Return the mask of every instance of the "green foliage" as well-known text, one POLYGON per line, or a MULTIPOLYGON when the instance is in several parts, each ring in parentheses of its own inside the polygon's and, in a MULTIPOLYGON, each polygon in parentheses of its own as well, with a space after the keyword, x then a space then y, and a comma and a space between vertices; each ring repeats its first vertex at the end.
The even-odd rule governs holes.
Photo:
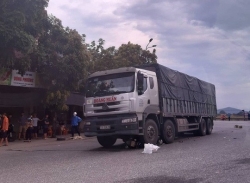
POLYGON ((86 64, 89 60, 89 54, 86 47, 83 43, 83 37, 75 30, 63 27, 60 20, 53 16, 48 16, 45 8, 48 4, 48 0, 0 0, 0 38, 1 42, 0 47, 0 59, 1 67, 5 68, 16 69, 23 73, 26 71, 31 71, 38 72, 43 78, 45 85, 48 90, 47 95, 44 101, 45 106, 56 109, 66 109, 65 104, 69 91, 74 91, 79 89, 78 81, 85 77, 86 64), (56 95, 59 91, 61 95, 56 95), (53 93, 55 97, 51 97, 53 93))
POLYGON ((93 41, 89 44, 85 43, 86 35, 81 35, 75 30, 62 26, 61 20, 53 16, 48 16, 45 9, 48 5, 48 0, 0 0, 0 64, 1 68, 16 69, 22 74, 26 71, 38 72, 42 77, 47 90, 47 94, 43 101, 45 106, 55 110, 67 110, 65 102, 71 91, 83 91, 84 85, 81 81, 85 80, 88 74, 96 71, 124 67, 134 66, 149 63, 153 63, 157 62, 156 51, 151 52, 142 49, 140 45, 130 43, 121 45, 117 50, 115 47, 104 48, 105 40, 99 39, 97 43, 93 41))
POLYGON ((0 62, 2 67, 16 69, 20 70, 22 73, 29 69, 29 66, 31 61, 29 55, 36 47, 37 40, 41 34, 42 34, 46 31, 47 21, 47 14, 45 8, 48 4, 48 0, 10 0, 0 0, 0 38, 1 42, 0 47, 0 62))
POLYGON ((94 40, 91 44, 86 44, 90 53, 91 57, 90 64, 89 62, 88 69, 89 73, 92 73, 96 71, 119 68, 120 67, 128 67, 140 65, 144 64, 155 63, 157 62, 156 50, 154 49, 152 53, 151 52, 147 50, 143 50, 140 45, 128 42, 128 44, 123 44, 117 49, 114 47, 110 47, 106 49, 104 49, 104 45, 105 41, 103 39, 99 39, 98 44, 96 44, 94 40))
POLYGON ((52 81, 55 81, 58 88, 66 88, 70 90, 78 90, 77 82, 84 77, 85 65, 89 58, 86 47, 82 43, 82 38, 76 30, 69 29, 68 26, 65 30, 63 27, 60 20, 55 17, 50 17, 51 27, 49 30, 49 33, 42 37, 41 38, 41 49, 44 50, 44 59, 41 66, 40 64, 38 68, 39 72, 44 74, 44 77, 48 84, 52 81))
POLYGON ((128 44, 124 44, 120 46, 115 57, 116 62, 120 64, 117 65, 120 67, 127 67, 140 65, 152 63, 156 63, 157 62, 157 58, 155 48, 151 54, 150 51, 143 50, 140 45, 136 44, 131 44, 133 43, 128 42, 128 44))
MULTIPOLYGON (((59 91, 64 91, 65 96, 67 96, 67 91, 75 91, 79 89, 79 81, 85 77, 86 64, 89 62, 89 54, 84 44, 82 44, 83 40, 83 37, 79 35, 77 31, 72 29, 63 27, 60 20, 53 16, 49 16, 50 27, 48 33, 40 38, 39 46, 42 51, 39 52, 40 55, 42 53, 43 57, 42 61, 38 62, 39 65, 35 65, 38 72, 42 73, 50 94, 52 93, 56 93, 59 91)), ((54 94, 55 98, 47 97, 46 102, 47 105, 52 106, 56 103, 56 107, 60 106, 59 108, 65 108, 64 104, 67 97, 56 97, 59 96, 54 94)))
POLYGON ((55 111, 59 111, 66 110, 64 111, 68 110, 68 106, 65 103, 65 102, 67 98, 70 94, 70 92, 66 90, 56 90, 52 91, 48 90, 46 94, 46 100, 45 98, 44 104, 51 109, 55 111))

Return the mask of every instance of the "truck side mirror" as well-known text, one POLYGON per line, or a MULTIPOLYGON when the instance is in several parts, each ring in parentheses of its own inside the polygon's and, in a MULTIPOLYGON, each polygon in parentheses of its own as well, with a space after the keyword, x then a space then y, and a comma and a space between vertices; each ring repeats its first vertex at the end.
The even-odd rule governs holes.
POLYGON ((137 75, 137 82, 138 80, 137 85, 137 89, 138 91, 142 91, 143 89, 143 83, 144 75, 140 72, 138 72, 137 75))

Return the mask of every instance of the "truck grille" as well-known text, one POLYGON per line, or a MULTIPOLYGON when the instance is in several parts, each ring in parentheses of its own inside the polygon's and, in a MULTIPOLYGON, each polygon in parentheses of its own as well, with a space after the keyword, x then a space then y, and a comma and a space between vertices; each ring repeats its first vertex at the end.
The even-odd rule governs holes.
MULTIPOLYGON (((118 101, 116 102, 111 102, 105 103, 109 106, 118 105, 121 103, 118 101)), ((98 103, 100 104, 95 104, 92 106, 97 107, 103 106, 103 103, 98 103)))
POLYGON ((96 113, 108 112, 119 111, 119 109, 100 109, 98 110, 94 110, 95 114, 96 113))
POLYGON ((114 121, 100 121, 95 123, 97 124, 95 125, 113 125, 114 123, 114 121))
POLYGON ((85 108, 85 110, 88 116, 88 112, 90 117, 91 116, 95 114, 100 114, 117 113, 125 111, 129 111, 130 103, 129 101, 113 101, 115 102, 99 103, 90 105, 86 105, 85 108))

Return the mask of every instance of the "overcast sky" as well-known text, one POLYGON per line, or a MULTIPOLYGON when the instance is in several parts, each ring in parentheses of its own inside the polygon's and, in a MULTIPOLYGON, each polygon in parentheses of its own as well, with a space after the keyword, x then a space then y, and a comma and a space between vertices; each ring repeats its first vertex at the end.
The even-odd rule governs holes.
POLYGON ((249 0, 204 0, 200 1, 190 0, 138 0, 136 1, 128 0, 50 0, 48 9, 48 13, 53 15, 62 20, 63 25, 75 29, 81 34, 86 34, 88 43, 94 40, 96 41, 100 38, 104 38, 106 47, 113 46, 119 47, 121 44, 130 42, 141 45, 145 49, 149 39, 153 38, 151 45, 157 44, 156 49, 159 63, 168 67, 209 82, 215 84, 217 97, 217 108, 232 107, 240 109, 250 110, 250 4, 249 0))

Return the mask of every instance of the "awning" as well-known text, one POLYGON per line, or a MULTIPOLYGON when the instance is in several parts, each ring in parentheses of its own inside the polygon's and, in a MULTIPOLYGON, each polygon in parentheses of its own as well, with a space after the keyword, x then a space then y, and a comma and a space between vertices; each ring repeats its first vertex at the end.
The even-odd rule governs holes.
POLYGON ((0 107, 24 107, 37 106, 41 104, 41 100, 43 99, 44 91, 43 89, 34 89, 18 87, 10 86, 1 86, 0 89, 0 107))
POLYGON ((68 105, 83 106, 84 100, 84 94, 78 93, 71 93, 69 97, 67 98, 66 103, 68 105))

